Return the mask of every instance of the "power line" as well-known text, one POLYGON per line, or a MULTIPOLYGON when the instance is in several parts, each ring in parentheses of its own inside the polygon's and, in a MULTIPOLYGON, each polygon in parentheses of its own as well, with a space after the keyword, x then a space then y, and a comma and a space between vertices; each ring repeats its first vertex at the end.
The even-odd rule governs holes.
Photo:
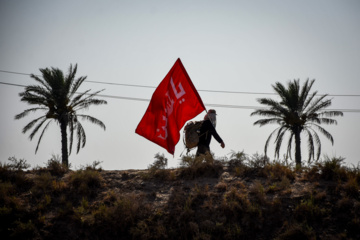
MULTIPOLYGON (((204 103, 206 106, 213 107, 227 108, 244 109, 254 110, 261 109, 265 109, 265 108, 257 106, 247 106, 239 105, 219 104, 211 104, 204 103)), ((125 100, 136 101, 150 102, 150 99, 140 98, 131 97, 117 96, 113 95, 97 94, 98 97, 108 98, 119 99, 125 100)), ((326 109, 329 111, 338 111, 347 112, 360 113, 360 109, 326 109)), ((23 85, 8 83, 0 82, 0 84, 15 86, 20 87, 25 87, 27 86, 23 85)))
MULTIPOLYGON (((248 92, 238 91, 218 90, 209 90, 199 89, 196 91, 203 92, 222 93, 233 94, 237 94, 258 95, 277 95, 277 93, 256 92, 248 92)), ((154 86, 145 85, 129 84, 119 83, 105 82, 86 80, 85 81, 85 82, 101 84, 110 85, 114 85, 130 87, 149 88, 157 88, 154 86)), ((360 94, 329 94, 326 96, 343 97, 360 97, 360 94)), ((30 76, 31 74, 16 72, 10 71, 0 70, 0 72, 12 74, 23 75, 30 76)), ((320 95, 325 95, 323 94, 317 94, 320 95)), ((38 76, 40 75, 35 75, 38 76)))
MULTIPOLYGON (((233 105, 221 104, 208 104, 204 103, 206 106, 217 107, 231 108, 248 109, 253 109, 251 110, 258 109, 263 109, 262 107, 250 106, 233 105)), ((127 100, 141 101, 150 102, 151 99, 140 98, 126 97, 109 95, 97 94, 96 96, 107 98, 111 98, 127 100)), ((360 112, 360 109, 359 110, 360 112)))
POLYGON ((25 85, 15 84, 10 83, 0 82, 0 84, 8 85, 22 87, 27 87, 25 85))
POLYGON ((26 75, 30 76, 31 74, 16 72, 1 70, 0 70, 0 72, 13 74, 22 75, 26 75))

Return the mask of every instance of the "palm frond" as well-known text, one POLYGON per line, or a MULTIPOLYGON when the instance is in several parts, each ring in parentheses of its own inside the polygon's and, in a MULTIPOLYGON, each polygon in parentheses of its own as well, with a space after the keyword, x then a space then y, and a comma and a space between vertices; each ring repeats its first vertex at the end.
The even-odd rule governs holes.
POLYGON ((320 122, 323 124, 333 125, 333 124, 337 125, 337 121, 335 119, 325 118, 319 118, 320 122))
POLYGON ((64 79, 65 81, 64 75, 62 70, 53 67, 51 70, 51 86, 53 90, 56 89, 62 88, 64 86, 65 82, 64 79))
POLYGON ((320 126, 316 124, 313 124, 314 127, 318 129, 316 130, 319 130, 326 138, 330 140, 333 145, 334 141, 332 135, 330 133, 320 126))
POLYGON ((274 111, 270 109, 259 109, 251 113, 251 116, 257 115, 261 116, 276 117, 280 117, 281 115, 282 114, 277 111, 274 111))
POLYGON ((70 92, 70 96, 73 96, 78 90, 81 85, 86 79, 88 77, 84 76, 82 77, 80 77, 74 81, 71 87, 70 92))
POLYGON ((42 74, 43 81, 48 85, 49 89, 50 92, 53 88, 54 77, 51 69, 47 68, 43 69, 39 69, 42 74))
POLYGON ((47 97, 34 94, 33 94, 30 92, 23 92, 18 95, 21 97, 21 101, 26 102, 29 104, 34 105, 47 105, 48 99, 47 97))
POLYGON ((261 119, 255 122, 254 121, 254 125, 260 125, 260 127, 263 126, 267 124, 271 124, 275 123, 280 124, 280 122, 283 120, 279 118, 270 118, 268 119, 261 119))
POLYGON ((45 126, 43 129, 43 130, 40 136, 39 137, 37 145, 35 152, 36 153, 37 153, 41 140, 46 130, 51 122, 50 120, 45 126))
MULTIPOLYGON (((74 68, 70 65, 67 76, 65 78, 65 86, 66 90, 69 95, 68 97, 71 98, 76 91, 72 90, 74 89, 74 85, 76 85, 75 77, 77 70, 77 64, 75 64, 74 68)), ((80 77, 85 79, 87 78, 85 77, 80 77)))
POLYGON ((81 85, 87 78, 86 76, 82 77, 81 77, 75 80, 75 82, 73 82, 73 83, 70 90, 70 96, 72 97, 78 90, 81 85))
POLYGON ((77 64, 75 64, 74 68, 71 63, 70 65, 67 76, 66 75, 65 80, 69 86, 71 86, 73 81, 75 78, 75 77, 77 70, 77 64))
POLYGON ((331 105, 331 100, 329 100, 321 101, 328 95, 324 95, 316 99, 312 102, 311 103, 307 109, 306 108, 306 113, 310 115, 317 112, 322 109, 327 107, 331 105))
POLYGON ((316 116, 309 116, 307 119, 307 124, 311 124, 316 123, 317 124, 321 124, 321 120, 316 116))
POLYGON ((34 80, 38 82, 49 91, 51 91, 51 88, 47 82, 37 76, 33 74, 31 74, 30 77, 34 79, 34 80))
POLYGON ((294 112, 299 112, 299 95, 300 87, 299 80, 293 80, 288 83, 288 87, 287 91, 286 100, 284 103, 289 109, 290 110, 294 112))
POLYGON ((36 126, 33 130, 29 136, 29 137, 31 141, 37 132, 41 127, 48 119, 45 118, 37 125, 36 126))
POLYGON ((107 104, 107 101, 103 100, 96 99, 92 98, 95 96, 100 92, 104 90, 105 89, 98 91, 88 95, 87 97, 76 102, 73 102, 73 107, 77 109, 77 110, 82 109, 86 109, 91 105, 96 105, 107 104))
POLYGON ((43 107, 36 107, 38 108, 33 108, 24 110, 22 113, 15 115, 15 119, 17 120, 22 118, 26 116, 31 112, 34 112, 38 110, 45 110, 46 112, 47 108, 43 107))
POLYGON ((265 98, 261 98, 263 99, 258 99, 258 102, 261 104, 269 106, 269 108, 267 109, 259 109, 250 114, 252 115, 251 116, 255 115, 272 116, 278 116, 285 115, 288 111, 288 109, 284 108, 284 106, 274 100, 265 98))
POLYGON ((313 99, 316 97, 317 93, 317 91, 313 92, 310 96, 308 96, 303 105, 302 112, 307 112, 307 110, 306 110, 308 107, 311 102, 312 104, 313 99))
POLYGON ((318 160, 320 156, 321 152, 321 143, 320 139, 318 135, 315 131, 311 130, 313 131, 313 135, 315 138, 316 146, 318 147, 317 150, 317 155, 316 160, 318 160))
POLYGON ((315 149, 316 146, 317 148, 316 153, 315 150, 314 150, 313 159, 314 159, 318 160, 320 156, 321 152, 321 141, 317 133, 317 132, 310 128, 306 130, 310 132, 308 133, 311 134, 313 139, 316 141, 313 141, 314 149, 315 149), (316 159, 315 156, 315 152, 316 154, 316 159))
POLYGON ((283 137, 286 132, 286 128, 285 130, 284 127, 280 127, 278 131, 277 136, 275 140, 276 145, 275 146, 275 157, 279 158, 279 154, 282 143, 283 137))
POLYGON ((34 95, 40 96, 43 97, 49 97, 50 95, 50 91, 44 87, 40 86, 32 85, 25 87, 25 92, 30 93, 34 95))
POLYGON ((86 135, 84 130, 80 122, 77 122, 76 126, 77 132, 77 140, 78 138, 77 147, 77 154, 80 150, 80 147, 84 147, 86 143, 86 135))
POLYGON ((263 105, 267 105, 268 106, 272 108, 270 109, 281 109, 281 110, 283 109, 282 105, 278 102, 272 99, 268 98, 261 98, 256 100, 258 101, 258 102, 263 105))
POLYGON ((309 129, 305 129, 305 133, 306 131, 308 138, 308 142, 307 140, 308 144, 307 143, 308 147, 308 151, 309 157, 308 156, 309 161, 313 156, 314 159, 314 143, 312 134, 309 129))
POLYGON ((72 108, 76 107, 76 106, 81 98, 86 95, 87 95, 90 90, 91 92, 90 88, 89 90, 87 90, 84 92, 79 94, 71 100, 71 101, 70 105, 74 107, 72 108))
POLYGON ((69 121, 69 127, 70 135, 69 137, 70 141, 69 146, 69 155, 71 154, 72 150, 73 141, 74 129, 74 121, 69 121))
POLYGON ((292 132, 291 132, 289 137, 287 149, 287 155, 291 157, 289 158, 292 159, 291 152, 292 146, 292 142, 294 137, 294 133, 292 132))
POLYGON ((288 97, 289 95, 288 96, 288 91, 285 87, 284 85, 279 82, 276 82, 275 85, 272 85, 273 88, 278 94, 282 100, 282 102, 287 102, 288 97))
POLYGON ((107 101, 98 99, 88 99, 84 101, 81 104, 77 105, 76 110, 84 109, 88 109, 91 105, 98 105, 107 104, 107 101))
POLYGON ((105 125, 102 121, 97 119, 97 118, 87 115, 86 115, 80 114, 82 115, 76 115, 82 119, 90 121, 90 122, 99 126, 105 130, 106 130, 106 126, 105 125))
POLYGON ((304 111, 306 108, 308 104, 316 94, 316 93, 309 97, 308 96, 313 84, 314 84, 315 80, 316 79, 311 80, 309 84, 309 79, 307 79, 302 88, 301 92, 299 96, 299 100, 301 108, 301 111, 304 111))
POLYGON ((23 128, 22 132, 25 133, 35 125, 39 120, 44 119, 46 120, 46 117, 44 116, 42 116, 33 120, 29 123, 23 128))
POLYGON ((277 132, 280 127, 278 128, 277 128, 271 133, 267 139, 265 145, 264 150, 265 156, 267 154, 267 150, 269 143, 269 142, 273 135, 277 132))
POLYGON ((317 114, 320 116, 333 117, 342 116, 344 115, 343 112, 339 111, 324 111, 317 114))

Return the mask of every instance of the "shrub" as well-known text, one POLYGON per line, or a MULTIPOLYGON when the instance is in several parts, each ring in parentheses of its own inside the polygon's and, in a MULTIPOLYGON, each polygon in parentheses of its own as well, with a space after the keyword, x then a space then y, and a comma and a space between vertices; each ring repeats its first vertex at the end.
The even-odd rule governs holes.
POLYGON ((8 160, 12 163, 8 164, 7 163, 7 167, 11 170, 21 171, 26 169, 30 167, 30 163, 29 165, 25 159, 22 159, 18 160, 17 158, 13 157, 9 157, 8 160))
POLYGON ((36 175, 35 179, 34 177, 34 186, 32 187, 32 191, 35 196, 39 197, 45 194, 48 194, 52 192, 53 190, 53 181, 56 179, 48 172, 44 172, 39 175, 36 175))
POLYGON ((204 201, 204 200, 208 198, 209 194, 209 185, 199 186, 196 184, 194 188, 193 187, 191 195, 192 197, 191 205, 192 203, 192 208, 199 207, 204 201))
POLYGON ((185 201, 184 199, 187 194, 188 193, 184 190, 185 189, 178 186, 174 186, 174 187, 170 194, 168 202, 168 207, 173 208, 178 207, 176 206, 183 204, 181 203, 185 201))
POLYGON ((268 164, 264 167, 263 171, 263 175, 268 178, 272 181, 279 181, 283 179, 285 177, 291 181, 293 181, 295 178, 295 172, 290 169, 289 167, 284 165, 279 162, 275 162, 268 164))
POLYGON ((90 224, 93 233, 97 234, 101 239, 129 239, 131 235, 131 229, 136 226, 137 219, 146 219, 146 217, 150 212, 149 207, 145 204, 141 195, 131 194, 129 195, 119 195, 117 201, 112 204, 114 205, 107 206, 102 204, 98 206, 98 208, 92 211, 92 213, 94 220, 93 224, 90 224))
POLYGON ((215 185, 215 189, 216 189, 220 192, 226 192, 227 188, 227 184, 223 182, 219 182, 219 183, 215 185))
POLYGON ((61 193, 65 191, 68 187, 68 185, 62 180, 54 179, 52 182, 52 188, 55 194, 56 193, 61 193))
POLYGON ((32 221, 30 220, 26 222, 21 222, 20 220, 16 222, 16 227, 13 229, 12 230, 11 237, 14 239, 31 239, 36 236, 37 231, 36 227, 32 221))
POLYGON ((295 217, 300 221, 305 221, 309 223, 318 222, 316 221, 321 221, 321 219, 326 213, 326 209, 322 208, 317 205, 313 196, 312 195, 307 199, 303 199, 301 202, 296 208, 294 212, 295 217))
POLYGON ((160 155, 158 152, 155 156, 155 160, 154 163, 149 165, 148 168, 148 172, 145 173, 141 176, 146 180, 151 178, 155 178, 161 180, 174 180, 176 177, 173 172, 165 169, 167 165, 168 160, 169 159, 165 158, 164 154, 160 155))
POLYGON ((245 166, 245 162, 247 159, 247 155, 243 152, 245 151, 237 152, 236 152, 232 150, 230 154, 230 159, 227 164, 231 170, 237 167, 241 167, 245 166))
POLYGON ((67 171, 68 173, 69 167, 61 163, 61 159, 57 156, 53 155, 51 159, 48 160, 46 168, 47 168, 52 175, 57 176, 63 176, 67 171))
POLYGON ((7 159, 12 163, 0 163, 0 181, 9 182, 13 183, 16 190, 27 190, 32 186, 32 182, 30 179, 26 178, 25 173, 23 170, 28 168, 31 166, 25 162, 27 161, 23 159, 18 160, 18 159, 14 157, 11 157, 7 159))
POLYGON ((359 197, 359 185, 356 178, 354 177, 350 177, 346 183, 344 185, 344 189, 346 194, 351 197, 358 199, 359 197))
POLYGON ((281 179, 281 181, 274 182, 273 184, 268 187, 266 191, 271 193, 274 192, 279 191, 283 191, 283 193, 290 193, 291 191, 290 187, 291 185, 290 180, 285 176, 284 175, 281 179))
POLYGON ((262 168, 266 166, 269 162, 269 158, 267 156, 261 155, 257 153, 254 153, 248 160, 248 166, 252 168, 262 168))
POLYGON ((319 179, 320 178, 321 168, 321 164, 316 164, 314 165, 310 168, 305 168, 304 178, 310 181, 315 181, 319 179))
POLYGON ((348 214, 352 211, 354 204, 352 200, 347 197, 344 197, 337 201, 336 206, 339 212, 340 213, 344 214, 348 214))
POLYGON ((205 156, 201 156, 197 157, 193 156, 183 156, 181 160, 182 160, 181 164, 182 168, 180 170, 180 177, 182 177, 188 179, 193 179, 199 177, 215 177, 215 178, 219 177, 222 170, 223 170, 223 166, 220 162, 213 159, 211 155, 207 155, 205 156))
POLYGON ((352 168, 348 168, 348 174, 349 178, 353 178, 358 182, 356 183, 360 184, 360 161, 357 166, 352 165, 354 166, 352 168))
POLYGON ((8 164, 4 164, 0 163, 0 181, 6 182, 10 182, 14 184, 14 188, 18 191, 25 191, 31 188, 32 184, 33 184, 32 180, 26 177, 24 171, 22 171, 23 168, 18 166, 18 167, 11 166, 8 164))
POLYGON ((229 221, 232 219, 236 219, 240 217, 245 212, 249 209, 251 205, 247 195, 242 194, 238 192, 235 188, 232 188, 229 192, 225 194, 223 200, 221 204, 221 208, 224 213, 224 214, 229 221))
POLYGON ((148 169, 156 169, 154 170, 161 169, 165 169, 168 163, 168 159, 167 158, 166 159, 164 154, 160 155, 159 153, 155 154, 155 159, 154 163, 148 166, 148 169))
POLYGON ((295 223, 288 226, 286 226, 286 230, 282 233, 275 239, 280 240, 303 240, 305 239, 314 240, 316 239, 316 235, 314 231, 310 226, 305 223, 301 224, 297 223, 295 223))
POLYGON ((44 194, 38 203, 37 210, 41 210, 40 211, 47 209, 45 208, 48 208, 52 201, 51 196, 47 194, 45 194, 45 196, 44 194))
POLYGON ((88 201, 84 196, 81 201, 79 206, 74 210, 75 214, 77 214, 80 218, 81 220, 81 216, 82 217, 88 213, 89 213, 89 203, 88 201))
POLYGON ((102 171, 102 169, 100 165, 103 162, 99 161, 93 161, 93 163, 92 164, 88 164, 85 166, 80 166, 80 170, 89 170, 98 171, 102 171))
POLYGON ((203 162, 203 158, 201 157, 197 157, 194 155, 183 155, 181 159, 180 166, 184 168, 188 168, 195 167, 199 165, 203 162))
POLYGON ((10 182, 1 182, 0 180, 0 207, 3 207, 4 213, 6 213, 6 208, 8 207, 11 209, 17 209, 21 207, 21 200, 17 197, 16 196, 16 187, 10 182))
POLYGON ((90 197, 94 197, 97 189, 101 186, 102 178, 99 172, 90 168, 86 168, 88 169, 79 170, 72 173, 70 177, 69 183, 72 188, 72 192, 80 194, 82 197, 86 196, 90 197))
POLYGON ((321 203, 325 201, 327 197, 327 195, 326 191, 320 191, 322 192, 317 192, 314 196, 314 201, 317 203, 321 203))
POLYGON ((266 198, 265 189, 261 182, 259 180, 255 180, 252 186, 251 185, 249 190, 250 194, 252 194, 257 202, 262 204, 266 203, 266 198))
POLYGON ((339 157, 334 157, 330 159, 329 157, 325 156, 325 160, 323 162, 319 163, 319 167, 321 171, 321 175, 320 173, 321 178, 325 179, 326 180, 336 180, 334 181, 341 180, 346 180, 347 178, 347 170, 346 168, 341 166, 342 162, 346 159, 345 158, 339 157))

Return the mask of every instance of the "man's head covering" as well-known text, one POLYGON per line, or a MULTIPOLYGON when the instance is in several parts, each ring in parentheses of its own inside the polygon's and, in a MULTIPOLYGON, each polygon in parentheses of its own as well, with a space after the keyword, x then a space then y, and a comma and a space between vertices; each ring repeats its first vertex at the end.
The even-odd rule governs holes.
POLYGON ((214 113, 216 116, 216 111, 214 109, 210 109, 209 108, 208 113, 214 113))
POLYGON ((216 115, 217 115, 215 110, 213 109, 209 109, 207 112, 207 113, 204 118, 206 120, 210 120, 214 127, 216 127, 216 115))

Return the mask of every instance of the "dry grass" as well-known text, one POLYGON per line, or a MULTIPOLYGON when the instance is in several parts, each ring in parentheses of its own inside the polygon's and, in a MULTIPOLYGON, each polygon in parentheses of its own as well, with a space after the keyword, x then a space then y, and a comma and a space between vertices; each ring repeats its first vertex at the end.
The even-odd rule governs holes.
POLYGON ((340 159, 329 159, 297 172, 285 164, 278 162, 268 162, 266 158, 258 155, 251 157, 235 152, 229 161, 189 157, 184 158, 181 167, 176 169, 166 169, 162 155, 156 157, 162 161, 152 164, 147 171, 103 171, 98 168, 98 162, 73 172, 63 168, 57 161, 49 161, 47 167, 25 172, 22 168, 25 162, 12 167, 2 164, 0 168, 0 233, 3 239, 197 239, 360 239, 359 230, 360 226, 359 168, 347 168, 342 166, 340 159))

